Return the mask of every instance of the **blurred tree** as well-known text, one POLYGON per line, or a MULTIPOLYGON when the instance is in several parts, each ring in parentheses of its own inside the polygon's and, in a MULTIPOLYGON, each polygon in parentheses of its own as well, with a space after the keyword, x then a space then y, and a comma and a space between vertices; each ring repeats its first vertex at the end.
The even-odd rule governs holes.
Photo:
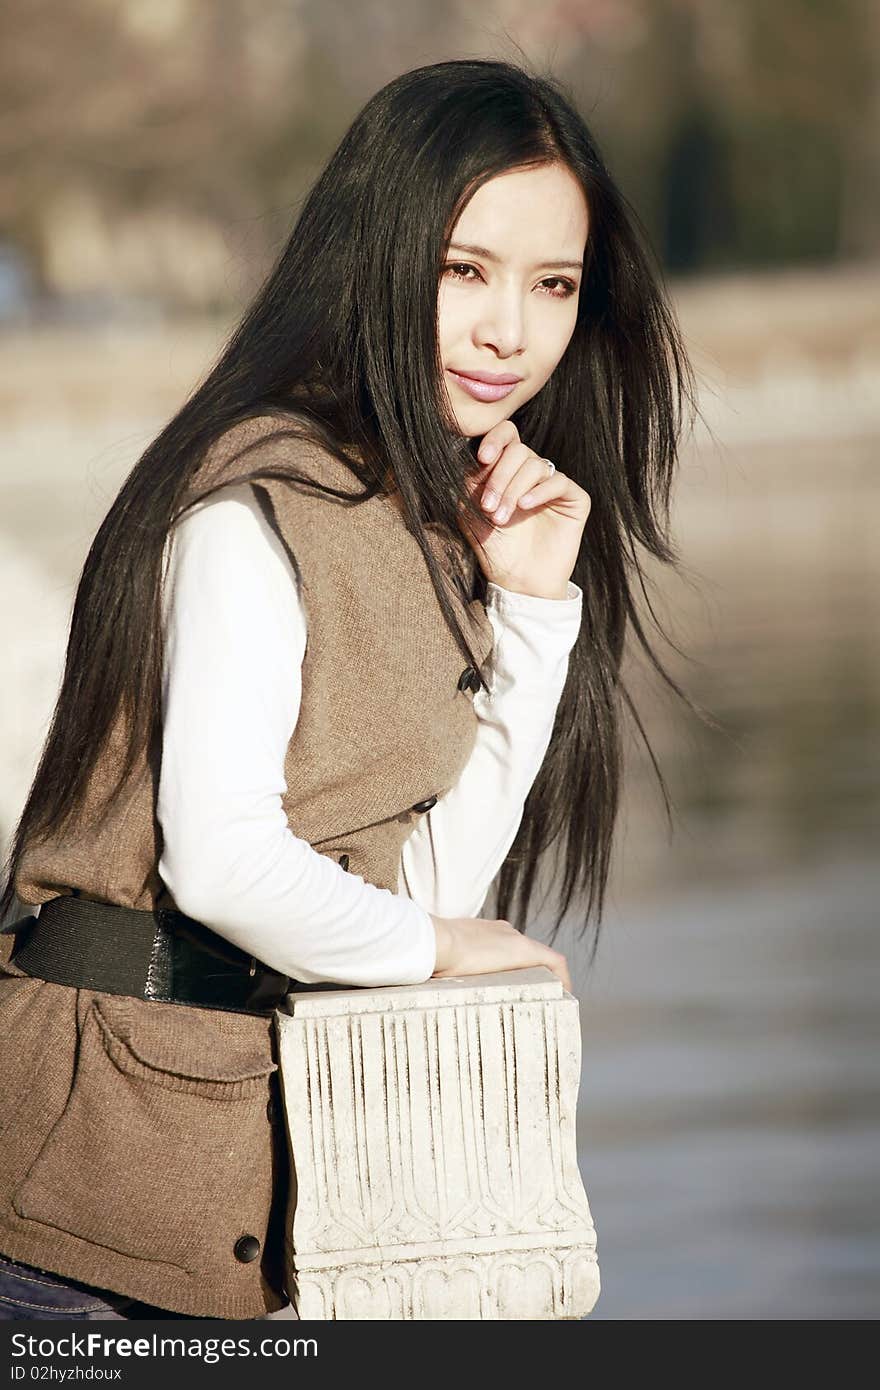
POLYGON ((5 101, 0 136, 0 236, 26 251, 46 285, 68 289, 103 276, 111 293, 130 287, 168 301, 208 306, 246 297, 289 229, 297 203, 364 99, 396 73, 422 63, 468 54, 529 60, 560 75, 595 128, 604 152, 668 267, 677 271, 873 254, 880 229, 880 154, 876 134, 880 97, 880 8, 870 0, 566 0, 549 0, 537 10, 522 0, 494 0, 480 16, 462 0, 189 0, 7 0, 0 12, 0 79, 5 101), (245 285, 229 280, 234 264, 242 265, 245 285))

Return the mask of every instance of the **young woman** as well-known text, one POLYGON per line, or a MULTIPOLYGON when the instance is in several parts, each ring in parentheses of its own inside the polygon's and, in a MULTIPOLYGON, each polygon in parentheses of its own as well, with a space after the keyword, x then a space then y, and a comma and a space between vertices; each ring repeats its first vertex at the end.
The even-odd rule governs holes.
POLYGON ((621 660, 627 620, 650 652, 631 597, 637 542, 663 562, 675 559, 665 528, 689 368, 672 312, 585 123, 556 83, 504 63, 456 60, 409 72, 382 89, 362 110, 310 193, 284 252, 209 375, 133 468, 93 542, 77 590, 63 684, 37 773, 13 840, 0 914, 17 898, 41 908, 6 935, 0 1001, 5 1046, 0 1064, 0 1316, 137 1314, 164 1309, 182 1316, 256 1317, 284 1308, 283 1233, 290 1186, 271 1015, 289 988, 390 984, 544 964, 572 988, 565 956, 524 934, 538 866, 550 848, 561 850, 556 930, 575 895, 599 926, 619 792, 621 660), (500 920, 477 916, 496 877, 500 920))

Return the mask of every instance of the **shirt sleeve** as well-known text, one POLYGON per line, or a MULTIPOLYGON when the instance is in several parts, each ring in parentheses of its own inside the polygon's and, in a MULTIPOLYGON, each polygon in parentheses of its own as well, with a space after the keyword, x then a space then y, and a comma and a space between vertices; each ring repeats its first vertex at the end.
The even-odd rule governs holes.
POLYGON ((456 785, 427 812, 403 847, 398 887, 431 912, 444 917, 477 916, 518 832, 526 799, 546 755, 568 670, 569 655, 580 631, 583 593, 579 586, 569 580, 565 599, 551 599, 515 593, 489 582, 485 607, 496 639, 489 663, 494 676, 492 694, 483 686, 474 696, 473 706, 479 722, 473 751, 456 785))
POLYGON ((290 829, 283 806, 285 754, 299 715, 307 620, 290 561, 248 483, 227 488, 193 508, 168 534, 162 596, 164 636, 162 757, 156 810, 163 840, 158 870, 180 910, 205 924, 277 971, 308 984, 329 981, 363 986, 421 982, 431 977, 436 963, 435 929, 427 910, 407 896, 377 887, 316 851, 290 829))

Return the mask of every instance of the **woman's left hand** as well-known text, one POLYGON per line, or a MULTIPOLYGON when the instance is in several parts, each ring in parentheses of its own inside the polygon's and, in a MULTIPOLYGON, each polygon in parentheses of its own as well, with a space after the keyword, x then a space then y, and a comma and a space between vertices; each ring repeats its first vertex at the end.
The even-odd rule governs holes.
POLYGON ((565 599, 592 501, 588 493, 561 472, 548 472, 547 462, 522 443, 513 421, 503 420, 485 434, 476 455, 483 467, 466 481, 470 493, 477 491, 485 519, 471 544, 486 579, 512 591, 542 597, 565 599), (486 505, 492 503, 491 493, 499 500, 493 509, 486 505))

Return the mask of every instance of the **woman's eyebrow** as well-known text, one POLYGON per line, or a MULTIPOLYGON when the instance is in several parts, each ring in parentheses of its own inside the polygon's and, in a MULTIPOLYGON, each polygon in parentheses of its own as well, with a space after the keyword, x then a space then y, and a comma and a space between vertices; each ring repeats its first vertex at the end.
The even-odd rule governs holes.
MULTIPOLYGON (((488 249, 480 246, 468 244, 449 242, 449 249, 460 250, 497 263, 501 259, 488 249)), ((564 268, 581 270, 584 266, 582 261, 560 259, 556 260, 539 262, 532 268, 551 268, 555 269, 564 268)))

